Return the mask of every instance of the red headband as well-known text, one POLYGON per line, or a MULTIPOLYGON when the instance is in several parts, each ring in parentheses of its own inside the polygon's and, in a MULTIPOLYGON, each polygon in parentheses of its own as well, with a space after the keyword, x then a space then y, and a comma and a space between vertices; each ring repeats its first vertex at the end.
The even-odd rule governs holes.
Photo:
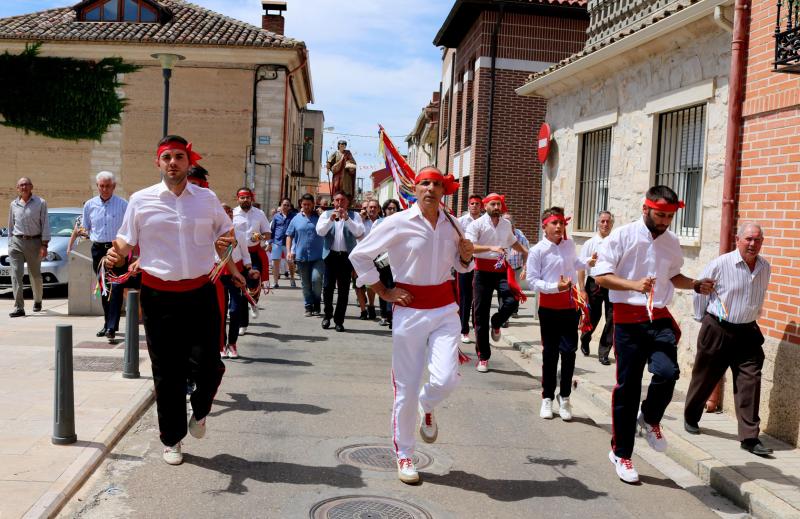
POLYGON ((186 152, 190 165, 197 165, 198 161, 202 159, 200 155, 193 151, 191 143, 185 144, 175 140, 171 140, 159 146, 157 153, 157 159, 160 158, 161 154, 170 149, 177 149, 186 152))
MULTIPOLYGON (((562 222, 565 227, 566 227, 571 219, 572 217, 566 218, 562 215, 558 214, 552 214, 544 219, 543 218, 542 225, 543 228, 549 223, 553 221, 558 221, 562 222)), ((564 229, 564 239, 568 239, 566 229, 564 229)))
POLYGON ((644 205, 648 207, 659 211, 670 212, 677 212, 677 210, 685 207, 685 202, 681 200, 677 204, 661 203, 655 202, 648 199, 645 199, 644 205))
POLYGON ((251 190, 247 189, 240 189, 237 193, 237 198, 241 196, 247 196, 254 197, 253 193, 251 190))
POLYGON ((432 180, 441 182, 444 188, 444 195, 452 195, 457 191, 460 185, 451 174, 445 175, 435 168, 429 167, 430 168, 425 168, 420 171, 415 178, 415 184, 419 184, 422 180, 432 180))
POLYGON ((483 201, 481 197, 477 195, 474 195, 470 197, 469 196, 468 201, 470 202, 473 200, 477 200, 481 202, 483 201))
POLYGON ((504 213, 509 212, 505 200, 505 195, 501 195, 493 193, 482 199, 483 206, 486 206, 489 202, 496 201, 501 201, 501 211, 504 213))

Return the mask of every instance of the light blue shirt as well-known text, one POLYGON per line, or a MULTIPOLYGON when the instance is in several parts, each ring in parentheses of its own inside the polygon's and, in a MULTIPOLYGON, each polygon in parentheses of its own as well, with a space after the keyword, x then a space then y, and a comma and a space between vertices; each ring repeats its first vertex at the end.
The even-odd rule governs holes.
POLYGON ((312 262, 322 259, 323 248, 325 239, 316 232, 316 227, 319 217, 315 212, 309 217, 301 212, 295 215, 291 220, 286 231, 286 235, 292 237, 292 248, 295 254, 295 261, 300 262, 312 262))
POLYGON ((99 195, 89 200, 84 204, 82 222, 83 227, 87 231, 92 242, 110 242, 114 240, 120 227, 121 227, 128 203, 123 199, 113 194, 108 200, 104 202, 99 195))

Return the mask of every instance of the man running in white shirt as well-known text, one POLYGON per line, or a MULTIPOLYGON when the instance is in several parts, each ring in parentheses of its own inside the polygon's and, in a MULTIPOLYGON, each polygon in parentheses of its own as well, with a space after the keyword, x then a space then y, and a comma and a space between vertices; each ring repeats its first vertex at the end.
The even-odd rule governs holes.
POLYGON ((506 249, 512 248, 522 254, 523 263, 527 263, 528 251, 517 240, 510 222, 500 216, 508 211, 505 202, 505 196, 493 193, 482 200, 487 213, 469 225, 465 237, 474 244, 475 258, 475 271, 473 285, 473 317, 476 339, 476 351, 479 358, 475 368, 480 372, 487 372, 491 349, 489 338, 491 329, 491 337, 495 342, 501 339, 501 326, 518 310, 520 300, 525 301, 513 271, 506 259, 506 249), (497 312, 490 318, 491 304, 496 289, 502 302, 497 312))
POLYGON ((358 275, 359 282, 369 285, 382 298, 396 304, 393 316, 392 380, 395 394, 392 415, 392 436, 397 458, 399 479, 406 483, 418 483, 419 476, 412 460, 415 442, 414 431, 418 413, 421 419, 419 431, 424 441, 431 443, 438 438, 438 426, 433 414, 434 408, 448 396, 458 383, 459 347, 459 322, 452 269, 460 273, 473 269, 473 245, 462 236, 457 222, 440 207, 442 196, 454 193, 458 187, 452 176, 442 174, 437 168, 425 167, 416 177, 416 204, 411 208, 388 217, 381 225, 381 232, 371 234, 357 245, 349 257, 358 275), (373 260, 384 252, 388 253, 396 284, 396 288, 388 289, 379 281, 379 274, 373 260), (420 392, 420 384, 426 366, 431 376, 420 392))
MULTIPOLYGON (((271 238, 270 223, 263 210, 254 205, 254 194, 248 187, 241 187, 237 193, 238 206, 233 211, 233 225, 239 231, 244 232, 248 239, 247 243, 253 268, 262 275, 256 279, 248 277, 246 282, 253 293, 254 300, 258 303, 261 292, 261 286, 263 282, 269 283, 269 259, 262 244, 271 238)), ((256 318, 258 314, 258 306, 250 308, 250 312, 243 312, 239 335, 244 335, 249 324, 250 313, 256 318)))
MULTIPOLYGON (((598 352, 598 361, 604 365, 610 365, 609 355, 613 342, 613 328, 612 305, 608 296, 608 289, 599 286, 593 276, 594 269, 590 268, 588 272, 584 270, 578 271, 578 285, 583 291, 583 297, 589 305, 590 313, 591 329, 581 334, 580 343, 580 349, 584 356, 588 356, 590 352, 589 347, 594 329, 599 322, 601 315, 605 314, 605 324, 600 337, 598 352)), ((602 244, 609 235, 614 225, 614 215, 608 211, 601 211, 598 216, 597 223, 597 234, 583 244, 580 254, 580 258, 587 259, 597 252, 602 244)))
POLYGON ((677 344, 680 337, 680 329, 667 308, 675 289, 694 289, 697 293, 710 294, 714 286, 713 279, 693 280, 681 274, 683 256, 678 237, 668 229, 677 211, 685 205, 671 188, 659 185, 648 189, 642 209, 642 219, 615 230, 602 245, 594 272, 598 285, 609 289, 609 298, 613 304, 614 336, 617 382, 612 394, 612 449, 608 456, 622 482, 637 483, 639 478, 631 460, 637 425, 651 447, 658 452, 666 451, 667 442, 659 425, 663 415, 672 398, 675 383, 680 373, 677 361, 677 344), (653 375, 645 398, 640 405, 642 378, 645 364, 653 375))
MULTIPOLYGON (((469 336, 470 320, 472 314, 473 294, 473 286, 474 270, 469 272, 457 275, 459 290, 459 313, 461 324, 461 342, 465 344, 472 342, 469 336)), ((468 200, 468 211, 459 217, 458 221, 462 228, 463 233, 465 234, 470 224, 480 218, 483 207, 482 197, 476 194, 470 194, 468 200)))
POLYGON ((538 311, 541 337, 543 347, 541 419, 553 419, 553 401, 557 384, 558 362, 560 356, 561 362, 560 392, 557 398, 560 417, 567 422, 572 419, 570 398, 578 340, 578 326, 581 314, 574 284, 577 269, 582 269, 595 264, 596 254, 588 260, 578 259, 574 242, 568 239, 566 233, 567 220, 562 207, 552 207, 545 210, 542 215, 543 239, 531 248, 527 263, 527 282, 540 294, 538 311))

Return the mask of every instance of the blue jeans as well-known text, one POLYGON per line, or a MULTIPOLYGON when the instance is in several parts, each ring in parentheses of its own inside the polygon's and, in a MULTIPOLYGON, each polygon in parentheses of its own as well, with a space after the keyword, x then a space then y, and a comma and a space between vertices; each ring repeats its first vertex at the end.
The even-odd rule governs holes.
POLYGON ((296 261, 296 266, 301 280, 305 309, 310 310, 319 309, 321 304, 321 300, 324 270, 324 261, 321 259, 311 261, 296 261))

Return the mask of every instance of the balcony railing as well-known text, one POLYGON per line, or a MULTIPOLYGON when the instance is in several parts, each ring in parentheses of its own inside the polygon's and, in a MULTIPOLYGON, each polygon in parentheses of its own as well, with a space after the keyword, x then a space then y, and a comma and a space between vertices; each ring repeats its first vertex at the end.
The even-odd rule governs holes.
POLYGON ((800 74, 800 0, 778 0, 777 7, 777 15, 775 33, 775 53, 774 70, 780 72, 800 74))
POLYGON ((682 0, 588 0, 588 11, 591 18, 587 32, 587 46, 601 42, 615 35, 628 28, 638 25, 649 25, 654 15, 682 2, 682 0))

